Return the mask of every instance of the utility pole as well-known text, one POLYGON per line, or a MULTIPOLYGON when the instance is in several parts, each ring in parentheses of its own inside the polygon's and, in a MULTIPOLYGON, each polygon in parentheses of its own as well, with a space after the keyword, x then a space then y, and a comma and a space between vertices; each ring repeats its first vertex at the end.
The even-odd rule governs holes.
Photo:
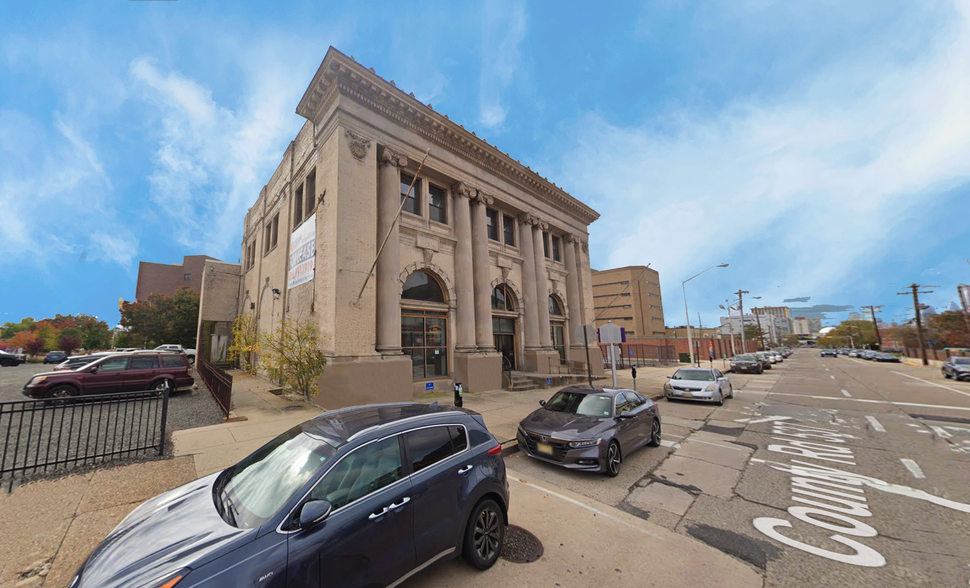
POLYGON ((933 293, 933 291, 919 291, 920 288, 927 287, 940 287, 938 286, 926 286, 913 283, 910 287, 911 292, 905 292, 897 293, 897 295, 912 295, 914 303, 914 309, 917 327, 918 339, 921 355, 923 365, 929 365, 924 342, 921 317, 920 312, 920 306, 918 298, 918 294, 924 294, 933 293))
POLYGON ((732 294, 737 294, 739 298, 739 302, 738 306, 739 310, 739 318, 741 334, 742 346, 742 353, 747 353, 743 314, 743 294, 750 293, 747 291, 740 290, 732 294))
POLYGON ((872 321, 873 323, 877 341, 877 344, 880 351, 882 350, 882 343, 877 321, 875 315, 877 311, 876 309, 882 307, 882 305, 876 306, 869 305, 860 308, 867 309, 871 312, 872 321))

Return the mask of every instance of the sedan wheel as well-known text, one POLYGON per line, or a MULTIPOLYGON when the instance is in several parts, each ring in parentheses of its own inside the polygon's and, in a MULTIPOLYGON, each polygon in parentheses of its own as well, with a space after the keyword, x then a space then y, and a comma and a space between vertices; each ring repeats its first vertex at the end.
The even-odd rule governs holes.
POLYGON ((498 558, 502 551, 505 527, 502 513, 498 505, 494 500, 488 499, 479 504, 474 511, 467 527, 464 548, 464 553, 467 560, 478 569, 484 570, 490 568, 498 558))
POLYGON ((653 447, 657 447, 661 445, 661 427, 659 419, 655 418, 653 422, 651 434, 648 444, 653 447))
POLYGON ((944 374, 945 379, 949 379, 951 378, 950 374, 945 371, 943 371, 943 376, 944 374))
POLYGON ((718 389, 717 395, 718 393, 716 404, 719 406, 723 406, 724 402, 723 392, 719 390, 718 389))
POLYGON ((622 455, 619 445, 616 441, 612 441, 609 446, 607 452, 606 474, 611 477, 615 477, 619 474, 622 460, 622 455))

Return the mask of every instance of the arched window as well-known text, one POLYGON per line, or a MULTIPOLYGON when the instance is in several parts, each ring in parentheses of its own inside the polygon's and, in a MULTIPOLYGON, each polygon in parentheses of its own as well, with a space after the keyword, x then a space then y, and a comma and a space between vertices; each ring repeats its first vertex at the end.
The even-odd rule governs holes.
POLYGON ((418 271, 409 275, 404 285, 401 299, 440 303, 444 303, 444 297, 442 289, 440 285, 436 279, 423 271, 418 271))
POLYGON ((549 309, 551 337, 553 346, 558 352, 562 362, 566 359, 565 353, 564 330, 564 313, 562 305, 557 296, 550 295, 548 299, 548 305, 549 309))
POLYGON ((401 332, 403 353, 411 357, 412 363, 412 378, 418 380, 448 376, 447 309, 444 305, 445 299, 443 289, 435 277, 423 271, 417 271, 408 276, 402 292, 402 319, 401 332), (409 306, 408 301, 417 303, 409 306))
POLYGON ((516 311, 515 306, 514 297, 511 291, 503 284, 501 284, 493 289, 491 301, 492 309, 494 310, 512 312, 516 311))

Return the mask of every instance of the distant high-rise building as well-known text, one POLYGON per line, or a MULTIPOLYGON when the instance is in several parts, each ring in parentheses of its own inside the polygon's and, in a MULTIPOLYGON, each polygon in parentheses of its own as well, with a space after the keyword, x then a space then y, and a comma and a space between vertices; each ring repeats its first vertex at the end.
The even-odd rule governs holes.
POLYGON ((656 270, 643 266, 630 266, 605 270, 591 270, 595 322, 594 326, 598 328, 610 321, 619 326, 625 328, 628 337, 649 338, 663 338, 666 332, 664 318, 659 274, 656 270))
POLYGON ((135 300, 146 300, 151 294, 156 293, 170 295, 181 289, 190 289, 197 294, 201 293, 203 267, 204 269, 205 261, 217 259, 204 255, 183 256, 183 263, 165 264, 140 261, 136 284, 135 300))
POLYGON ((818 333, 822 327, 820 318, 814 317, 796 316, 792 321, 794 334, 804 336, 812 336, 818 333))

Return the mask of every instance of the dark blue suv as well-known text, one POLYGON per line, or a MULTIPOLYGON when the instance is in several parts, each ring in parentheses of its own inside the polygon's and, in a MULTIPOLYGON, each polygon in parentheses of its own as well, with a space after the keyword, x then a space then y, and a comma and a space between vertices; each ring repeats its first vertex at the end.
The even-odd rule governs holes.
POLYGON ((232 467, 146 501, 127 516, 90 555, 70 584, 70 588, 137 586, 147 588, 254 586, 262 588, 337 586, 347 588, 395 585, 435 562, 462 554, 477 568, 489 569, 501 553, 508 517, 509 493, 501 448, 476 412, 454 408, 405 403, 357 407, 325 413, 284 433, 232 467))

